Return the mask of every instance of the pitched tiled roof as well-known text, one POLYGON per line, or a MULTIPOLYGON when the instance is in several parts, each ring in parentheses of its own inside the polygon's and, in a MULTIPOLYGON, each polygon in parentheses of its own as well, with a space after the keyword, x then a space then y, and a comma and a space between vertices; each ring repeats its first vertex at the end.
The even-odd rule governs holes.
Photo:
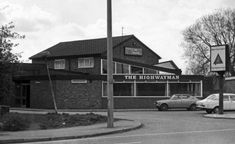
POLYGON ((179 69, 175 63, 171 60, 169 61, 167 61, 159 63, 154 66, 156 66, 164 68, 173 69, 179 69))
MULTIPOLYGON (((70 56, 89 55, 100 54, 106 51, 107 47, 107 38, 100 38, 98 39, 83 40, 75 41, 61 42, 29 58, 31 59, 40 58, 44 55, 43 52, 48 51, 50 52, 50 56, 48 57, 57 57, 70 56)), ((114 47, 123 42, 135 36, 133 35, 127 35, 125 36, 113 37, 113 47, 114 47)))

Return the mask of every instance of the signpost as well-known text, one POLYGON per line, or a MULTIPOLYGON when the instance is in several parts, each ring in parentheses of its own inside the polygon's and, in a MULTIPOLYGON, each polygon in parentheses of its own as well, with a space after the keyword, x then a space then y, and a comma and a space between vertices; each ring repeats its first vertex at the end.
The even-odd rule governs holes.
POLYGON ((217 72, 219 75, 219 114, 223 114, 223 93, 224 77, 223 78, 224 73, 228 70, 229 62, 228 49, 228 45, 220 45, 218 46, 212 46, 211 49, 210 54, 211 58, 210 67, 212 72, 217 72))

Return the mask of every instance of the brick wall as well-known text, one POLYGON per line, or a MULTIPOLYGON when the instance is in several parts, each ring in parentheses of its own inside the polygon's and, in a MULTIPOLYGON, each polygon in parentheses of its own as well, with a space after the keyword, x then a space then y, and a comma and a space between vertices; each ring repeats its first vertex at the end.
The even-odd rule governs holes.
POLYGON ((58 104, 58 108, 65 108, 63 109, 71 108, 69 109, 78 108, 84 108, 82 109, 91 108, 101 108, 101 82, 97 81, 88 81, 88 83, 79 84, 77 83, 71 83, 71 81, 69 80, 56 80, 56 100, 58 104))
MULTIPOLYGON (((54 80, 53 83, 54 91, 58 110, 59 109, 77 109, 82 108, 86 109, 87 108, 101 108, 101 82, 97 81, 88 81, 88 83, 80 84, 74 84, 69 80, 54 80)), ((33 108, 53 108, 53 102, 51 94, 49 82, 47 81, 31 81, 31 95, 30 102, 31 100, 30 107, 33 108)))
MULTIPOLYGON (((45 81, 31 81, 30 84, 30 107, 33 108, 45 108, 45 109, 49 108, 53 108, 53 101, 50 89, 49 81, 43 80, 45 81)), ((53 81, 53 85, 55 86, 55 84, 53 81)))
MULTIPOLYGON (((167 99, 165 98, 159 98, 161 97, 157 98, 158 97, 154 98, 114 98, 114 108, 117 109, 151 109, 155 108, 154 102, 157 100, 163 99, 167 99)), ((107 98, 102 98, 102 108, 105 109, 107 108, 107 98)))

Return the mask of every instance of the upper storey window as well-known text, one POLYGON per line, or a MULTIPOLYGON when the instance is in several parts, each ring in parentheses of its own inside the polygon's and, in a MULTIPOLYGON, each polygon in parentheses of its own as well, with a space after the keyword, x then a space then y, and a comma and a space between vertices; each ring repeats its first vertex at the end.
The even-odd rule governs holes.
POLYGON ((54 69, 65 69, 65 59, 57 59, 55 60, 54 61, 54 69))
POLYGON ((93 68, 94 66, 94 58, 93 57, 89 57, 87 58, 78 58, 78 68, 93 68))

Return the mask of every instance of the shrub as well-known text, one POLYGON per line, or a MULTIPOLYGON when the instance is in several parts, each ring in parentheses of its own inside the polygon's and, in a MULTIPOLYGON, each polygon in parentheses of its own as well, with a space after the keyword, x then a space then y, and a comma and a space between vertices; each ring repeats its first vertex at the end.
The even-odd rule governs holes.
POLYGON ((45 118, 44 121, 42 121, 40 125, 41 129, 59 128, 66 127, 79 126, 83 126, 97 123, 102 122, 104 122, 108 119, 104 116, 98 115, 93 113, 83 114, 79 114, 71 115, 62 113, 64 114, 62 114, 48 113, 45 118))
POLYGON ((14 131, 25 130, 30 126, 30 122, 27 118, 20 114, 16 113, 9 113, 7 114, 6 114, 2 117, 1 122, 2 120, 2 125, 1 129, 5 131, 14 131))

